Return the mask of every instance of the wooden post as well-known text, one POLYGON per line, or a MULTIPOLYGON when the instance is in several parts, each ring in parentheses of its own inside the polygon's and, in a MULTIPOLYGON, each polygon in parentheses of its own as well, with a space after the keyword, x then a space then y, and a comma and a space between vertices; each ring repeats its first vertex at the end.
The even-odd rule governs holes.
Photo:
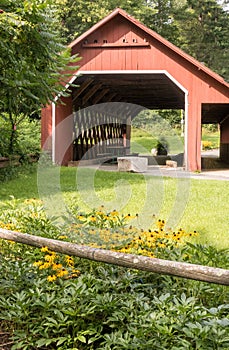
POLYGON ((225 285, 229 285, 229 270, 181 262, 172 261, 136 255, 131 254, 127 254, 84 246, 67 242, 45 238, 24 233, 20 233, 4 229, 0 229, 0 238, 37 247, 47 246, 50 250, 61 253, 91 260, 112 264, 125 267, 147 271, 161 274, 172 275, 184 278, 225 285))

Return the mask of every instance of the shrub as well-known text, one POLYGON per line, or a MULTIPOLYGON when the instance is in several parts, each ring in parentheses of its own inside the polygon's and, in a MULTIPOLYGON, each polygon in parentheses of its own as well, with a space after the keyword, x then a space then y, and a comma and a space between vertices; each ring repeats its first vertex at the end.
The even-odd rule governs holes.
MULTIPOLYGON (((17 127, 16 131, 16 136, 14 145, 14 154, 21 155, 36 154, 40 153, 40 120, 29 120, 28 118, 24 118, 17 127)), ((6 121, 2 121, 0 129, 1 134, 0 145, 0 157, 3 156, 5 157, 12 156, 12 154, 9 154, 10 132, 11 127, 10 123, 6 121)))

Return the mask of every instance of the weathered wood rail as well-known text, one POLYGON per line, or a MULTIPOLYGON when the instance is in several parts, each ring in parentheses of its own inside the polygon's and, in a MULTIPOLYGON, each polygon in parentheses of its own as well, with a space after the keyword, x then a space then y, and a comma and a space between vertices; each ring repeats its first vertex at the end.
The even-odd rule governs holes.
POLYGON ((224 285, 229 285, 229 270, 181 262, 172 261, 130 254, 126 254, 102 249, 93 248, 88 246, 84 246, 67 242, 60 241, 32 235, 25 233, 20 233, 0 228, 0 239, 11 240, 20 243, 38 247, 47 246, 50 250, 61 253, 75 256, 87 259, 125 267, 147 271, 156 273, 176 276, 189 279, 224 285))
POLYGON ((35 154, 27 154, 29 155, 19 156, 15 156, 11 158, 5 157, 0 157, 0 168, 6 168, 10 166, 20 166, 24 159, 27 159, 30 163, 37 162, 39 158, 39 156, 35 154))

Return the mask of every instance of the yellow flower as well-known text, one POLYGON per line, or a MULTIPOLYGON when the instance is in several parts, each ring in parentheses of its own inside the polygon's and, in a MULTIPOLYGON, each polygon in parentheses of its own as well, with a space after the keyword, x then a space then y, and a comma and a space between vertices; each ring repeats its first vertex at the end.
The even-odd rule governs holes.
POLYGON ((68 256, 67 257, 66 255, 65 260, 68 266, 74 266, 74 261, 72 257, 68 256))
POLYGON ((101 211, 97 211, 96 214, 96 215, 101 216, 105 215, 103 214, 105 213, 101 211))
POLYGON ((50 262, 45 262, 45 263, 39 266, 40 271, 41 270, 43 269, 47 269, 51 266, 50 262))
POLYGON ((49 250, 47 246, 41 248, 41 252, 49 252, 49 250))
POLYGON ((68 271, 65 269, 60 270, 57 274, 57 277, 63 277, 67 275, 68 275, 68 271))
POLYGON ((56 257, 56 254, 55 253, 50 255, 45 255, 44 259, 48 262, 53 263, 56 257))
POLYGON ((68 238, 68 237, 64 235, 61 235, 57 238, 59 239, 63 239, 63 240, 68 238))
POLYGON ((114 209, 110 214, 113 216, 118 216, 119 215, 118 211, 114 209))
POLYGON ((52 265, 52 269, 55 270, 59 270, 63 268, 63 266, 64 265, 60 264, 53 263, 52 265))
POLYGON ((165 248, 167 246, 163 243, 158 243, 157 246, 161 248, 165 248))
POLYGON ((165 221, 160 219, 156 222, 156 226, 161 230, 163 230, 163 229, 165 225, 165 221))
POLYGON ((33 266, 38 267, 42 265, 42 261, 37 261, 33 263, 33 266))
POLYGON ((55 281, 57 278, 57 276, 55 275, 49 275, 47 278, 48 281, 51 282, 55 281))
POLYGON ((133 219, 137 217, 135 216, 131 216, 131 214, 129 214, 125 216, 124 219, 133 219))
POLYGON ((72 272, 70 276, 67 278, 74 278, 79 276, 80 275, 80 271, 75 269, 73 270, 72 271, 72 272))

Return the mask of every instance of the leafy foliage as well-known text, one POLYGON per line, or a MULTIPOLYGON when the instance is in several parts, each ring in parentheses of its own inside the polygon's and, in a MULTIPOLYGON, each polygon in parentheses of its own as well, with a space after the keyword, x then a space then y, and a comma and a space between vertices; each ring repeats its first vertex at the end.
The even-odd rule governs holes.
MULTIPOLYGON (((188 349, 199 348, 208 350, 213 349, 227 349, 229 345, 228 332, 229 321, 228 316, 228 290, 223 286, 165 276, 134 270, 127 269, 54 254, 46 248, 39 249, 0 240, 0 261, 1 265, 0 288, 0 318, 1 334, 7 334, 12 345, 11 350, 42 349, 79 349, 83 350, 114 349, 188 349), (70 273, 62 273, 59 279, 47 276, 48 268, 37 268, 52 261, 57 265, 57 259, 62 259, 62 272, 68 269, 70 273), (41 264, 33 263, 39 259, 41 264)), ((49 237, 57 238, 60 233, 58 228, 45 218, 40 201, 27 199, 22 207, 16 200, 12 199, 2 212, 0 226, 9 229, 19 229, 49 237)), ((183 245, 161 246, 157 252, 160 257, 177 260, 228 268, 228 250, 217 251, 214 247, 188 243, 183 245)), ((124 222, 117 220, 117 213, 113 212, 110 216, 100 210, 86 215, 78 213, 80 222, 92 228, 110 227, 114 217, 118 227, 124 222)), ((158 220, 158 229, 163 229, 164 222, 158 220)))
POLYGON ((206 1, 196 1, 188 0, 184 12, 180 12, 176 15, 179 22, 180 31, 184 34, 180 37, 180 42, 179 44, 186 52, 190 54, 198 60, 217 72, 228 80, 229 78, 228 64, 229 50, 229 12, 223 9, 216 0, 206 1))
POLYGON ((34 0, 20 2, 16 1, 4 2, 1 7, 0 20, 0 70, 1 74, 0 79, 0 119, 9 120, 11 127, 11 131, 9 147, 9 153, 12 153, 16 127, 25 116, 30 116, 35 115, 40 109, 41 105, 45 105, 49 100, 53 100, 56 95, 65 95, 67 91, 63 91, 63 85, 65 85, 68 78, 68 74, 63 72, 67 70, 68 64, 76 61, 76 56, 71 57, 71 53, 61 42, 58 23, 55 16, 54 7, 50 5, 50 1, 42 1, 34 0))
MULTIPOLYGON (((137 349, 142 348, 173 349, 191 349, 195 348, 212 349, 227 349, 229 344, 227 331, 229 322, 228 317, 227 291, 224 287, 163 276, 96 263, 78 260, 81 273, 76 279, 59 280, 58 283, 47 283, 40 273, 31 267, 32 256, 37 253, 28 248, 24 249, 14 246, 15 251, 20 249, 22 253, 15 255, 11 253, 10 257, 0 255, 2 271, 1 275, 0 294, 1 326, 4 331, 10 331, 14 344, 11 349, 101 349, 137 349)), ((172 251, 169 256, 174 257, 172 251)))
POLYGON ((61 83, 65 83, 66 77, 63 72, 70 60, 70 52, 61 44, 57 29, 57 23, 51 7, 49 6, 47 1, 34 1, 13 2, 10 3, 1 14, 0 18, 1 38, 1 62, 0 60, 2 74, 1 81, 1 109, 5 111, 10 111, 17 115, 21 113, 30 113, 39 108, 41 104, 45 105, 48 100, 53 100, 53 93, 57 94, 61 93, 63 89, 61 83))
MULTIPOLYGON (((26 118, 22 118, 22 120, 15 131, 15 135, 13 147, 14 149, 14 153, 18 155, 39 154, 40 152, 40 121, 35 119, 34 120, 30 120, 26 118)), ((10 156, 8 147, 10 140, 11 130, 11 126, 9 120, 4 120, 0 126, 1 139, 0 140, 0 157, 5 157, 10 156)))

